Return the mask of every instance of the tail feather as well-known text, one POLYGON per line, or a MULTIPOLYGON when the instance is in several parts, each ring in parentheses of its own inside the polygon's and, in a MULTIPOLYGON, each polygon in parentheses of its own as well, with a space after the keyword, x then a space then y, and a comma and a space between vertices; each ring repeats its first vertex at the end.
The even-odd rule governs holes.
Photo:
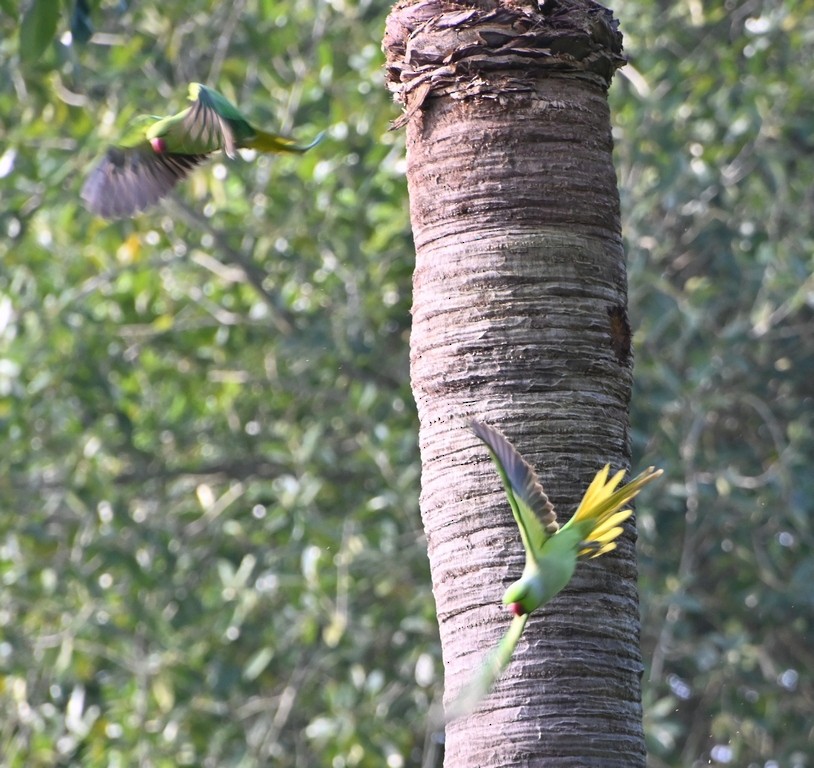
POLYGON ((243 146, 263 152, 276 153, 302 153, 316 146, 324 137, 324 132, 320 133, 312 142, 306 145, 298 145, 294 140, 260 130, 256 130, 254 136, 250 139, 246 140, 243 146))
POLYGON ((661 475, 663 471, 650 467, 635 478, 628 484, 617 490, 624 473, 620 471, 608 480, 609 465, 599 471, 587 490, 578 508, 566 527, 573 525, 582 530, 584 538, 580 545, 579 555, 595 557, 615 549, 615 540, 622 532, 621 524, 632 515, 632 509, 626 506, 639 492, 643 486, 661 475))

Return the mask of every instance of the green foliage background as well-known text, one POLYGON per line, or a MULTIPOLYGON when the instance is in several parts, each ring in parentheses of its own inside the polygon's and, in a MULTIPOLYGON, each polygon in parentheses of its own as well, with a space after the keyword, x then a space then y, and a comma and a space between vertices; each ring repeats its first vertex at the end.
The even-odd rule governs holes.
MULTIPOLYGON (((383 87, 380 40, 388 4, 382 1, 90 2, 95 37, 79 45, 86 18, 70 3, 1 1, 0 6, 0 707, 0 764, 10 766, 411 766, 422 761, 425 716, 442 678, 429 576, 420 530, 415 416, 407 379, 411 254, 401 135, 386 132, 396 113, 383 87), (77 194, 87 167, 134 113, 180 109, 190 79, 218 86, 261 125, 307 139, 327 127, 327 141, 303 157, 214 163, 182 186, 174 201, 133 221, 108 224, 83 211, 77 194)), ((669 479, 645 497, 639 509, 646 721, 652 765, 809 766, 814 688, 812 503, 814 440, 814 112, 809 91, 814 59, 814 2, 659 3, 637 0, 618 7, 630 62, 611 92, 630 269, 637 381, 633 414, 635 463, 664 465, 669 479)))

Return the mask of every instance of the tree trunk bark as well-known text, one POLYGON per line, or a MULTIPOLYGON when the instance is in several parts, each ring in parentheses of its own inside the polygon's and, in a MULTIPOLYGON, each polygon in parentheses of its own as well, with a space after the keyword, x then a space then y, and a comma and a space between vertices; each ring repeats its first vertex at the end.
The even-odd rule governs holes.
MULTIPOLYGON (((624 262, 607 95, 612 74, 621 63, 621 37, 609 11, 589 0, 547 0, 541 9, 528 2, 405 0, 390 12, 385 39, 389 86, 405 109, 410 206, 416 253, 411 360, 412 385, 419 412, 422 467, 421 511, 427 536, 446 676, 445 702, 451 702, 507 628, 510 619, 499 604, 504 589, 523 569, 523 549, 499 480, 484 448, 464 426, 473 415, 499 427, 536 468, 562 519, 569 516, 594 473, 607 461, 616 469, 629 461, 628 416, 632 371, 624 262)), ((580 565, 570 587, 530 619, 509 669, 474 714, 447 725, 445 766, 465 768, 505 766, 643 766, 645 761, 640 699, 641 664, 633 525, 629 525, 616 553, 580 565)))

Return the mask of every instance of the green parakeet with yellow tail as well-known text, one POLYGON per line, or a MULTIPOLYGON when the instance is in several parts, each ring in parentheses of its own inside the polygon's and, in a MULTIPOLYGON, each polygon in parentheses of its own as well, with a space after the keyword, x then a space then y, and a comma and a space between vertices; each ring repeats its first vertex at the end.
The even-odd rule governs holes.
POLYGON ((298 153, 305 152, 321 140, 322 134, 309 144, 301 146, 290 139, 258 129, 251 125, 235 106, 218 92, 199 83, 191 83, 189 87, 189 98, 194 104, 173 116, 163 117, 144 115, 134 119, 127 134, 117 146, 111 147, 86 180, 81 195, 89 210, 105 218, 129 217, 156 203, 170 192, 176 183, 184 178, 212 153, 222 149, 231 159, 235 157, 237 149, 246 148, 269 153, 289 152, 298 153))
POLYGON ((632 510, 625 507, 645 485, 661 475, 662 471, 650 467, 624 486, 618 488, 624 474, 623 469, 608 479, 610 466, 606 464, 594 477, 575 512, 568 522, 560 527, 553 508, 535 472, 499 430, 474 419, 469 423, 475 435, 485 443, 503 484, 525 551, 525 566, 521 577, 507 588, 502 601, 514 615, 508 631, 471 684, 466 687, 446 712, 448 721, 472 711, 480 699, 488 693, 496 679, 508 665, 531 612, 548 602, 569 583, 580 557, 596 557, 614 549, 624 521, 632 515, 632 510))

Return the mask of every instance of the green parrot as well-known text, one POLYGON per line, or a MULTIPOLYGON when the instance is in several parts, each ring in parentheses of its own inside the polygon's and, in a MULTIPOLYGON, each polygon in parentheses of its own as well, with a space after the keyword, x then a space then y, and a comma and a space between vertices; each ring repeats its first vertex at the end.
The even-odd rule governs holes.
POLYGON ((507 632, 476 677, 462 692, 447 711, 447 722, 471 712, 509 663, 531 612, 548 602, 569 583, 580 557, 596 557, 617 548, 615 540, 622 532, 621 524, 632 515, 632 509, 623 507, 637 495, 643 486, 661 475, 662 471, 650 467, 622 488, 616 489, 624 474, 624 469, 608 479, 610 465, 605 465, 595 476, 570 520, 560 527, 553 508, 535 472, 499 430, 473 419, 469 424, 476 436, 485 443, 503 484, 525 551, 525 566, 521 577, 506 589, 502 602, 515 615, 507 632))
POLYGON ((105 218, 129 217, 156 203, 170 192, 176 183, 185 177, 212 153, 221 149, 231 158, 235 158, 237 149, 248 148, 264 152, 304 152, 316 145, 322 138, 322 133, 311 143, 303 146, 297 145, 293 140, 257 129, 221 94, 199 83, 190 83, 189 98, 194 104, 177 114, 166 117, 143 115, 134 119, 127 134, 118 146, 111 147, 86 180, 81 195, 89 210, 105 218))

